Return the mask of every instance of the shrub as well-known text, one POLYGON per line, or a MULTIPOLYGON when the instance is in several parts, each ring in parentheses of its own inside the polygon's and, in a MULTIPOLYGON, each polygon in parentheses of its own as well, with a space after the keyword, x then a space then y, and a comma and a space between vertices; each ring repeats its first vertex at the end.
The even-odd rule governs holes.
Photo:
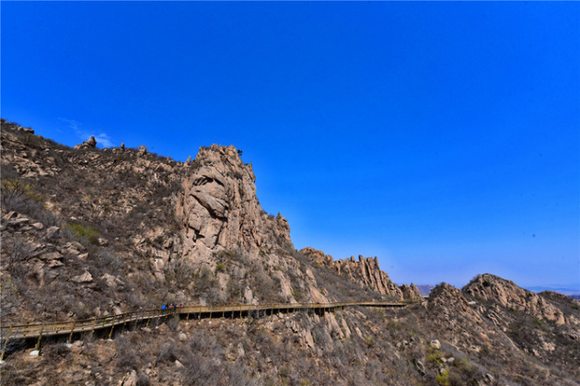
POLYGON ((442 373, 437 375, 436 378, 438 385, 443 386, 450 386, 449 375, 449 373, 448 372, 444 372, 442 373))
POLYGON ((151 382, 148 376, 142 372, 139 372, 136 382, 136 386, 148 386, 152 383, 151 382))
POLYGON ((138 361, 135 349, 129 340, 123 336, 119 336, 115 341, 117 356, 115 363, 118 367, 124 370, 132 369, 136 371, 139 367, 138 361))
POLYGON ((3 204, 5 205, 9 205, 15 201, 18 201, 25 198, 29 198, 39 202, 43 202, 44 200, 42 195, 34 192, 31 186, 17 179, 1 179, 2 196, 3 204))
MULTIPOLYGON (((14 211, 23 214, 41 221, 46 226, 58 225, 58 219, 50 212, 45 209, 44 204, 44 197, 40 194, 34 191, 33 186, 15 178, 7 178, 1 180, 1 203, 4 209, 8 211, 14 211)), ((4 170, 1 171, 5 174, 4 170)))
POLYGON ((157 363, 168 362, 175 362, 175 360, 178 360, 178 355, 173 344, 169 342, 165 342, 167 343, 162 344, 159 349, 157 353, 157 363))
POLYGON ((435 366, 439 366, 442 362, 442 356, 440 352, 438 351, 434 351, 433 353, 427 356, 427 362, 432 364, 435 366))
POLYGON ((26 133, 23 138, 23 144, 29 147, 36 148, 44 148, 46 143, 44 139, 40 136, 35 135, 30 133, 26 133))
POLYGON ((300 303, 303 299, 304 298, 304 294, 300 290, 296 289, 292 289, 292 294, 296 301, 300 303))
POLYGON ((545 328, 545 323, 540 320, 536 318, 532 318, 531 321, 537 325, 542 328, 545 328))
POLYGON ((374 347, 376 343, 373 337, 371 336, 366 336, 365 339, 365 344, 370 348, 374 347))
POLYGON ((216 264, 216 272, 225 272, 225 268, 226 268, 225 264, 222 263, 218 261, 216 264))
POLYGON ((98 244, 98 240, 100 233, 93 227, 89 225, 82 223, 76 223, 74 224, 67 224, 63 226, 63 232, 67 237, 79 242, 85 246, 98 244))

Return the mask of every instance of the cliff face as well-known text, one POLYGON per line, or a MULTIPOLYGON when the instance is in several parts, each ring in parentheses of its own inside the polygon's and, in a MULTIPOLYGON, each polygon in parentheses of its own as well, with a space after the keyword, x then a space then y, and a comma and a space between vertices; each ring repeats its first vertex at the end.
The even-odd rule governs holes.
POLYGON ((261 252, 269 252, 277 246, 293 248, 290 238, 290 228, 285 218, 279 214, 275 219, 263 211, 257 198, 254 173, 251 164, 244 164, 233 146, 226 147, 213 145, 211 147, 201 148, 192 166, 192 174, 183 181, 183 194, 177 204, 177 214, 183 221, 184 255, 196 261, 208 261, 213 253, 234 249, 240 249, 255 257, 261 252))
POLYGON ((300 253, 306 255, 316 263, 326 268, 334 271, 341 276, 346 278, 353 283, 357 283, 362 286, 366 286, 384 295, 390 296, 400 300, 407 299, 416 300, 421 298, 419 290, 414 284, 409 285, 398 286, 390 280, 389 275, 380 269, 377 258, 365 258, 360 254, 357 262, 354 257, 335 261, 332 256, 323 254, 324 252, 308 247, 301 250, 300 253))

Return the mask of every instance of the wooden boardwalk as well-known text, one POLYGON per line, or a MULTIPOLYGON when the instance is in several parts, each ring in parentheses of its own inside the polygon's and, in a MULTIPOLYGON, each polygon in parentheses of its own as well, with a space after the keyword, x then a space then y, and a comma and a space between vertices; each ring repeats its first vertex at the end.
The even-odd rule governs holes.
POLYGON ((37 347, 39 347, 42 337, 61 335, 69 335, 69 343, 74 334, 110 328, 109 337, 111 337, 116 326, 124 326, 129 323, 146 322, 148 325, 151 320, 165 318, 177 315, 188 319, 237 318, 251 315, 256 316, 269 315, 282 312, 289 313, 304 310, 318 312, 331 312, 353 306, 386 308, 387 307, 403 307, 410 303, 404 302, 340 302, 338 303, 302 303, 266 304, 250 305, 246 304, 213 306, 184 306, 180 308, 147 310, 123 313, 116 315, 110 315, 89 319, 21 324, 1 324, 0 329, 0 335, 2 342, 2 352, 0 360, 3 359, 5 349, 10 339, 38 339, 37 347))

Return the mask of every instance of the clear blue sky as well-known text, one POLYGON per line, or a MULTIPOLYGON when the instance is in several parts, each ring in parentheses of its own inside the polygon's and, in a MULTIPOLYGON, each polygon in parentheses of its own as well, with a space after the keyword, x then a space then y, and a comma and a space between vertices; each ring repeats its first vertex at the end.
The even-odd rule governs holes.
POLYGON ((408 3, 376 2, 55 2, 1 2, 1 117, 32 127, 39 134, 71 146, 95 134, 101 145, 147 146, 152 151, 181 161, 196 154, 199 146, 232 144, 243 150, 243 161, 252 163, 257 177, 258 196, 266 212, 287 216, 296 249, 311 246, 341 259, 353 255, 378 256, 382 268, 397 282, 466 284, 477 273, 491 272, 523 285, 580 284, 580 3, 531 2, 499 3, 416 2, 408 3))

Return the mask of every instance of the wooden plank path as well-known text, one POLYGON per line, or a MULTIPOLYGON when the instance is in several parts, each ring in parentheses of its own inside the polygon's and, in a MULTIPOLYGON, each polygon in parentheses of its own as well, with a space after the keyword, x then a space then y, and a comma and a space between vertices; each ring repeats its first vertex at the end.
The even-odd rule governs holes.
POLYGON ((213 306, 184 306, 180 308, 147 310, 130 312, 114 315, 108 315, 89 319, 35 323, 11 324, 0 324, 0 336, 3 344, 1 361, 9 339, 28 339, 37 338, 39 347, 41 337, 61 335, 69 335, 69 342, 74 334, 110 328, 109 338, 111 337, 115 327, 135 322, 148 321, 169 317, 175 315, 186 315, 188 319, 200 319, 229 317, 234 318, 251 315, 269 315, 281 312, 289 313, 304 310, 310 310, 324 312, 356 306, 365 307, 405 307, 409 302, 340 302, 336 303, 307 303, 259 304, 255 305, 245 304, 213 306))

